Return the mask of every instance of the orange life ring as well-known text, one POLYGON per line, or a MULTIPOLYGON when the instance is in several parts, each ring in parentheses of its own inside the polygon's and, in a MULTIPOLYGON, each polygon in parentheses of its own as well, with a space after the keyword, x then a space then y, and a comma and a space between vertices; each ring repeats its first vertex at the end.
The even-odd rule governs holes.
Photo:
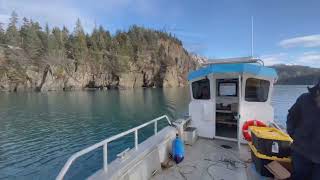
POLYGON ((249 132, 249 127, 252 126, 266 127, 266 125, 262 122, 258 120, 250 120, 246 121, 243 125, 242 129, 243 135, 246 140, 250 142, 252 141, 251 134, 249 132))

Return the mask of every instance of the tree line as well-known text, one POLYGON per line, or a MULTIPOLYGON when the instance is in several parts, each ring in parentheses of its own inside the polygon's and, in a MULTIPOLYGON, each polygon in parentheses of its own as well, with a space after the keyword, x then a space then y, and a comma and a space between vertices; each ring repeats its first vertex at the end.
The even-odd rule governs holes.
POLYGON ((126 71, 129 62, 138 62, 146 56, 163 56, 164 51, 164 47, 158 43, 160 39, 169 40, 179 45, 183 45, 181 41, 169 33, 162 31, 157 31, 148 29, 134 25, 130 27, 127 31, 118 31, 113 35, 101 26, 95 26, 91 33, 85 32, 79 18, 73 30, 69 30, 66 26, 50 28, 48 24, 42 27, 39 22, 24 17, 20 26, 18 26, 19 22, 19 18, 17 12, 12 12, 8 25, 5 29, 3 23, 0 22, 0 44, 24 50, 34 64, 49 63, 57 62, 61 63, 72 61, 75 65, 75 71, 77 71, 77 67, 82 64, 88 64, 98 70, 110 70, 115 72, 126 71))

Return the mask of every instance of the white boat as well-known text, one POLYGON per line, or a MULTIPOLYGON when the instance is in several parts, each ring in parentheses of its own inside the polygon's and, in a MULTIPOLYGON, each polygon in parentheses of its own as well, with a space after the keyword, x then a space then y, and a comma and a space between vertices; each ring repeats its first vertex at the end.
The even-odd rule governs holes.
POLYGON ((62 180, 74 161, 85 154, 101 147, 103 148, 103 167, 86 179, 96 180, 105 179, 116 180, 140 180, 153 179, 157 180, 182 179, 215 179, 234 180, 259 179, 263 178, 256 171, 250 159, 250 151, 245 137, 249 134, 245 128, 249 122, 254 123, 258 122, 271 126, 277 126, 274 122, 274 112, 271 102, 273 87, 278 75, 274 69, 258 64, 259 59, 250 58, 234 58, 206 64, 201 68, 190 73, 188 77, 191 100, 189 106, 189 116, 175 121, 170 121, 167 115, 159 117, 139 126, 106 139, 74 154, 70 157, 62 169, 56 179, 62 180), (108 143, 131 133, 134 134, 135 147, 119 154, 117 158, 108 164, 108 143), (171 144, 177 133, 189 145, 185 145, 185 159, 179 164, 173 163, 170 159, 171 144), (138 139, 138 130, 154 123, 154 135, 139 144, 138 139), (169 125, 158 132, 158 121, 166 121, 169 125))

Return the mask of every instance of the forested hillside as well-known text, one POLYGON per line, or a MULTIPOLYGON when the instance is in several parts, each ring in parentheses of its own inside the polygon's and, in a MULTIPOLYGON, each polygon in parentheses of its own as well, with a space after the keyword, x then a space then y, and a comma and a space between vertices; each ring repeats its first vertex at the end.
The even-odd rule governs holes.
POLYGON ((278 84, 295 85, 310 85, 314 84, 320 80, 320 69, 318 68, 313 68, 305 66, 293 65, 276 65, 271 67, 275 68, 277 72, 279 77, 277 82, 278 84))
POLYGON ((176 87, 185 85, 187 72, 191 69, 196 69, 197 63, 183 47, 181 41, 169 33, 133 26, 126 31, 118 31, 113 35, 101 26, 95 27, 90 35, 84 31, 80 19, 77 20, 75 28, 72 30, 66 28, 52 27, 48 24, 42 28, 39 23, 27 18, 22 18, 21 23, 17 14, 13 12, 10 19, 10 22, 6 28, 0 23, 0 90, 12 91, 33 90, 66 90, 87 88, 123 88, 146 87, 176 87))

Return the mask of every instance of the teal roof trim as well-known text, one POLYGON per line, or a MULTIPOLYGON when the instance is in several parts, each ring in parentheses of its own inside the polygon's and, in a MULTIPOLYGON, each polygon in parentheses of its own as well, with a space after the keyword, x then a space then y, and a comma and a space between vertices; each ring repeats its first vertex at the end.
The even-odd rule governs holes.
POLYGON ((277 74, 275 70, 272 68, 267 67, 259 65, 253 64, 239 63, 241 64, 213 64, 199 69, 191 72, 188 75, 188 79, 189 81, 197 78, 204 77, 210 74, 234 73, 238 73, 241 74, 245 73, 250 74, 257 76, 259 76, 271 78, 277 78, 277 74))

